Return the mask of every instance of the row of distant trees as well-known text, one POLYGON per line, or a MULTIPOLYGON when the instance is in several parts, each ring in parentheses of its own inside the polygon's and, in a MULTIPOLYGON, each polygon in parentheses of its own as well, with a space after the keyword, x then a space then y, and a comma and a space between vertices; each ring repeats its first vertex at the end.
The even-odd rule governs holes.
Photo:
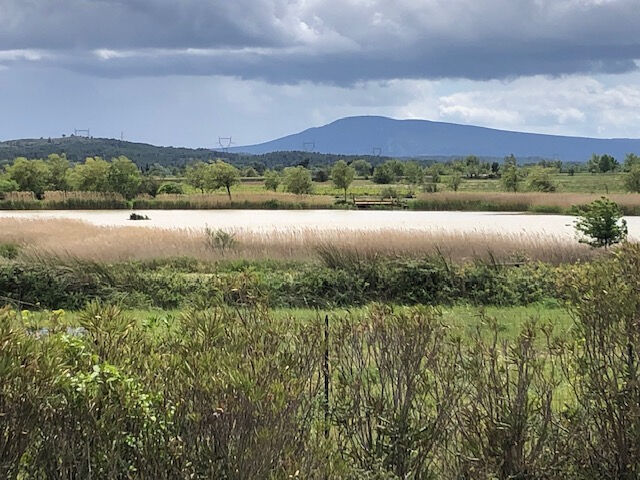
POLYGON ((131 198, 140 192, 143 185, 143 177, 137 166, 127 158, 122 156, 113 159, 109 162, 99 157, 89 157, 83 162, 72 166, 66 156, 54 154, 44 159, 30 159, 19 157, 10 165, 6 167, 5 174, 0 177, 0 191, 8 191, 17 190, 34 192, 38 197, 48 190, 66 191, 70 190, 119 193, 127 198, 131 198))
MULTIPOLYGON (((200 162, 187 166, 183 171, 171 172, 184 178, 186 183, 203 193, 223 189, 230 197, 232 187, 240 182, 241 177, 263 177, 266 189, 275 191, 279 189, 296 194, 312 193, 313 183, 331 180, 336 187, 344 191, 345 199, 350 186, 356 177, 369 178, 377 184, 403 183, 434 192, 445 177, 449 187, 456 192, 465 179, 484 178, 499 178, 505 190, 515 192, 522 190, 551 192, 556 190, 552 174, 563 171, 573 176, 579 167, 583 172, 604 173, 619 171, 626 172, 625 183, 629 191, 640 192, 640 156, 628 153, 622 165, 613 156, 606 155, 593 155, 586 165, 568 167, 557 161, 542 161, 535 165, 520 166, 513 155, 506 157, 502 163, 483 161, 473 155, 447 163, 436 163, 426 166, 416 161, 389 160, 374 167, 364 159, 355 160, 349 164, 341 160, 329 167, 310 170, 302 165, 276 170, 257 169, 251 166, 240 169, 224 161, 200 162)), ((16 158, 0 176, 0 191, 32 191, 38 196, 49 190, 65 191, 69 190, 119 193, 129 199, 139 194, 184 193, 182 184, 174 182, 162 182, 161 177, 168 173, 161 167, 152 167, 142 171, 128 158, 120 156, 108 161, 100 157, 90 157, 81 163, 73 164, 63 155, 53 154, 44 159, 16 158)))

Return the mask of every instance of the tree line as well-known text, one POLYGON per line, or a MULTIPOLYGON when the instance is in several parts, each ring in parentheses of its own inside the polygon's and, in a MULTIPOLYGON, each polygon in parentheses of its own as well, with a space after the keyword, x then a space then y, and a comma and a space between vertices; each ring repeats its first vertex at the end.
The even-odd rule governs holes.
POLYGON ((0 173, 0 193, 14 191, 31 191, 40 199, 46 190, 67 191, 116 192, 129 200, 140 194, 185 194, 182 183, 162 179, 178 175, 184 182, 202 193, 223 190, 231 197, 231 189, 244 177, 261 177, 267 190, 276 191, 280 188, 294 194, 312 194, 314 182, 332 181, 336 188, 343 190, 345 202, 349 188, 356 177, 368 179, 377 184, 404 183, 431 193, 437 191, 439 184, 446 183, 451 190, 457 191, 464 181, 479 178, 498 179, 505 191, 517 192, 522 190, 552 192, 557 188, 552 174, 561 173, 572 175, 578 172, 605 173, 623 171, 625 187, 632 192, 640 192, 640 155, 628 154, 622 164, 610 155, 593 155, 587 164, 574 164, 566 165, 559 161, 542 161, 532 165, 519 165, 514 155, 507 156, 502 163, 484 161, 472 155, 446 163, 434 163, 427 165, 417 161, 388 160, 375 166, 363 158, 351 161, 339 160, 330 166, 310 168, 300 165, 276 169, 265 169, 263 165, 256 164, 239 168, 220 159, 188 165, 183 169, 169 169, 158 164, 141 170, 126 156, 113 157, 110 161, 97 156, 88 157, 82 163, 73 163, 65 155, 52 154, 43 159, 17 158, 0 173))

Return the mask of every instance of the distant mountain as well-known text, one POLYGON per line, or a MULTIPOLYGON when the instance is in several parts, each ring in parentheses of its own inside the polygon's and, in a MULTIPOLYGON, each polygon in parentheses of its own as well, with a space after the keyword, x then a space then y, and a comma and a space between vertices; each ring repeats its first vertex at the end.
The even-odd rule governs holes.
POLYGON ((567 161, 587 161, 593 153, 601 154, 608 153, 621 160, 629 152, 640 153, 640 139, 604 139, 524 133, 473 126, 422 120, 398 120, 376 116, 346 117, 321 127, 311 128, 299 133, 256 145, 235 147, 230 151, 257 154, 280 151, 307 150, 322 153, 354 155, 367 155, 376 154, 392 157, 442 156, 447 157, 473 154, 484 157, 503 157, 512 153, 517 157, 556 159, 567 161))

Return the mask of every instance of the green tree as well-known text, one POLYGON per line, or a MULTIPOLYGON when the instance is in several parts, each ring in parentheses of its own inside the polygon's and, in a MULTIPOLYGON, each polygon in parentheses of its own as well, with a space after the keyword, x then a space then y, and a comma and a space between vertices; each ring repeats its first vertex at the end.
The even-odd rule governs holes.
POLYGON ((184 194, 184 189, 182 183, 168 182, 162 184, 159 188, 157 194, 184 194))
POLYGON ((198 162, 194 164, 187 167, 185 171, 185 177, 187 184, 204 193, 206 186, 206 180, 208 164, 202 162, 198 162))
POLYGON ((610 172, 616 170, 619 166, 618 162, 613 156, 606 154, 601 155, 593 154, 587 164, 587 168, 590 173, 605 173, 610 172))
POLYGON ((419 185, 423 183, 424 179, 424 169, 416 162, 410 161, 412 162, 407 162, 404 166, 404 175, 407 182, 412 185, 419 185))
POLYGON ((6 170, 10 180, 13 180, 18 186, 20 191, 31 191, 40 198, 49 185, 51 172, 47 163, 42 160, 29 160, 23 157, 18 157, 6 170))
POLYGON ((264 179, 265 189, 270 190, 277 191, 278 188, 282 180, 280 173, 274 170, 268 170, 264 172, 264 179))
POLYGON ((240 173, 238 169, 231 165, 218 159, 214 164, 207 166, 205 177, 205 188, 212 190, 216 190, 222 188, 226 189, 229 199, 231 199, 231 187, 239 183, 240 179, 240 173))
POLYGON ((145 194, 154 197, 159 193, 159 190, 162 184, 159 178, 148 175, 141 175, 141 182, 136 193, 141 194, 145 194))
POLYGON ((327 169, 327 168, 322 167, 324 168, 317 168, 313 170, 312 177, 313 181, 321 183, 326 182, 330 179, 330 173, 327 169))
POLYGON ((355 170, 357 175, 361 177, 368 177, 371 173, 372 169, 372 165, 364 159, 359 159, 354 161, 351 165, 355 170))
POLYGON ((610 155, 605 154, 600 156, 599 161, 599 172, 603 173, 615 171, 619 166, 618 161, 614 157, 610 155))
POLYGON ((631 192, 640 193, 640 163, 632 166, 627 174, 626 173, 624 181, 626 189, 631 192))
POLYGON ((47 157, 47 162, 50 172, 50 186, 52 190, 62 191, 66 191, 69 186, 67 180, 67 174, 70 168, 70 163, 65 154, 60 155, 56 154, 52 154, 47 157))
POLYGON ((510 155, 504 158, 503 168, 505 169, 509 167, 510 166, 517 167, 517 160, 514 154, 510 154, 510 155))
POLYGON ((481 169, 481 165, 479 159, 474 155, 468 155, 464 160, 465 169, 465 173, 468 178, 476 178, 479 174, 481 169))
POLYGON ((68 171, 67 180, 69 184, 74 190, 81 191, 85 191, 104 192, 109 191, 109 184, 108 177, 110 168, 110 164, 100 157, 88 157, 83 164, 79 164, 68 171))
POLYGON ((310 171, 302 166, 295 167, 289 167, 284 170, 284 181, 283 181, 286 191, 296 194, 308 194, 312 192, 313 186, 310 171))
POLYGON ((600 172, 600 156, 594 153, 592 155, 587 163, 587 168, 588 172, 592 173, 592 174, 600 172))
POLYGON ((582 243, 586 243, 594 247, 607 247, 625 240, 628 233, 627 222, 622 217, 622 212, 619 206, 605 197, 601 197, 590 204, 582 207, 578 209, 578 218, 575 223, 575 229, 585 237, 579 240, 582 243))
POLYGON ((501 178, 502 183, 504 187, 507 191, 517 192, 519 188, 519 185, 522 179, 522 177, 518 167, 510 163, 505 166, 501 178))
POLYGON ((140 172, 137 166, 125 156, 120 156, 111 160, 107 177, 108 179, 109 190, 113 192, 119 193, 128 199, 132 199, 137 193, 142 181, 140 172))
POLYGON ((256 177, 260 176, 259 175, 255 168, 251 167, 247 167, 242 170, 242 176, 245 177, 251 178, 256 177))
POLYGON ((404 163, 398 160, 393 159, 386 162, 389 165, 393 172, 396 178, 404 175, 404 163))
POLYGON ((19 186, 14 180, 10 178, 6 175, 0 175, 0 193, 14 192, 19 190, 19 186))
POLYGON ((431 177, 431 181, 435 184, 440 183, 442 174, 444 169, 442 164, 438 163, 434 163, 436 164, 433 164, 427 169, 426 174, 431 177))
POLYGON ((395 181, 397 177, 392 166, 387 161, 375 168, 373 175, 373 181, 378 184, 389 184, 395 181))
POLYGON ((550 169, 541 167, 534 167, 529 172, 527 179, 527 187, 529 191, 550 192, 555 192, 556 187, 551 178, 550 173, 550 169))
POLYGON ((344 193, 344 197, 345 203, 347 200, 347 191, 349 187, 353 181, 355 176, 355 169, 347 164, 344 160, 340 160, 334 164, 331 170, 331 177, 332 181, 337 188, 343 189, 344 193))
POLYGON ((448 182, 449 187, 455 192, 457 192, 462 182, 462 177, 461 173, 456 171, 449 177, 448 182))
POLYGON ((636 154, 632 153, 630 153, 626 155, 624 163, 624 170, 627 171, 631 171, 631 169, 635 166, 639 166, 640 164, 640 156, 636 154))

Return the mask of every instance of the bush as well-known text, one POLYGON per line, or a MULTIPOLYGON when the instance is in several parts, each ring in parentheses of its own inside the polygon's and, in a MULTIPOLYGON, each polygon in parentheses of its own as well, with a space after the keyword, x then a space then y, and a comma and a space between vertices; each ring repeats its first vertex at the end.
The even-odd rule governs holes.
POLYGON ((158 189, 157 194, 184 194, 184 189, 182 184, 178 183, 171 182, 169 183, 163 183, 158 189))
POLYGON ((575 223, 575 229, 585 237, 579 241, 589 244, 594 247, 608 247, 625 240, 627 236, 628 232, 626 220, 622 219, 622 211, 618 205, 604 197, 595 201, 588 205, 576 208, 576 212, 579 218, 575 223))

